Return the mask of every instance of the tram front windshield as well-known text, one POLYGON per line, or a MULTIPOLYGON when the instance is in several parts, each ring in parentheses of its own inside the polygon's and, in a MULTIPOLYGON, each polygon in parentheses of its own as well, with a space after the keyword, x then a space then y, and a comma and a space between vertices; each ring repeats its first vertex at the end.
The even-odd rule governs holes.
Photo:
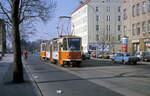
POLYGON ((81 43, 80 45, 81 41, 80 40, 82 39, 79 38, 69 38, 68 41, 69 49, 72 50, 80 50, 81 46, 80 47, 81 43))

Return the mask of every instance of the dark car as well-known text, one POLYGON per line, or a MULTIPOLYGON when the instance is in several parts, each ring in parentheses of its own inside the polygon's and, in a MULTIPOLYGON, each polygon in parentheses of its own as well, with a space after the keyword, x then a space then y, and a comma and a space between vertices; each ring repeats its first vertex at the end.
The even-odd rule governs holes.
POLYGON ((143 52, 142 56, 141 56, 140 60, 145 61, 150 61, 150 52, 143 52))
POLYGON ((148 56, 145 56, 141 59, 144 61, 150 61, 150 55, 146 55, 148 56))
POLYGON ((142 57, 142 61, 150 61, 150 54, 148 55, 146 55, 142 57))
POLYGON ((82 56, 83 60, 88 59, 90 59, 90 54, 88 53, 83 53, 82 56))

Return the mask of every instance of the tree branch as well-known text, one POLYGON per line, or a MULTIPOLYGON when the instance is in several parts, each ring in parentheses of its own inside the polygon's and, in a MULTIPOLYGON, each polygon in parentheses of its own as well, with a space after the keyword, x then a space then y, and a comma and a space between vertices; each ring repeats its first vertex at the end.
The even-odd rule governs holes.
POLYGON ((12 9, 12 4, 10 0, 7 0, 7 1, 9 4, 12 9))
POLYGON ((5 15, 6 15, 10 22, 12 22, 12 21, 8 14, 5 10, 5 9, 0 2, 0 7, 5 15))

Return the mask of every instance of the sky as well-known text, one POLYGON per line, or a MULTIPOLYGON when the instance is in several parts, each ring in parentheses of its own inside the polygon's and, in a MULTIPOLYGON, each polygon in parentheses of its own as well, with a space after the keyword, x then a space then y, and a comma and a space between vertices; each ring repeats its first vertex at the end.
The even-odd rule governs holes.
POLYGON ((59 16, 71 16, 71 14, 79 5, 79 1, 81 0, 56 0, 57 2, 57 7, 55 11, 55 13, 53 17, 47 24, 40 23, 36 24, 35 29, 36 27, 36 31, 37 30, 35 34, 30 36, 30 41, 34 41, 38 39, 51 40, 49 39, 56 38, 58 35, 57 28, 59 20, 59 16))

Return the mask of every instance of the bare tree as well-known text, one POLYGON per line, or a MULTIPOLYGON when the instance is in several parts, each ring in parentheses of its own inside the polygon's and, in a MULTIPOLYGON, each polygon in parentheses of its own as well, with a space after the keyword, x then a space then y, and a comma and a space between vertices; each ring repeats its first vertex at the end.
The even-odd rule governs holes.
POLYGON ((108 41, 108 35, 104 30, 101 34, 100 32, 100 36, 98 37, 100 37, 99 41, 101 45, 102 53, 102 58, 104 55, 104 50, 106 45, 108 41))
POLYGON ((115 53, 115 48, 114 48, 116 43, 115 36, 112 34, 110 34, 110 43, 109 41, 110 51, 113 53, 115 53))
POLYGON ((23 73, 23 69, 21 57, 20 39, 20 28, 21 24, 28 23, 30 23, 34 21, 38 21, 41 20, 45 22, 48 21, 49 18, 51 18, 53 12, 56 6, 56 3, 52 0, 0 0, 0 17, 4 19, 9 29, 13 30, 11 31, 13 35, 13 39, 14 55, 14 67, 13 82, 15 83, 19 83, 24 82, 23 73))

